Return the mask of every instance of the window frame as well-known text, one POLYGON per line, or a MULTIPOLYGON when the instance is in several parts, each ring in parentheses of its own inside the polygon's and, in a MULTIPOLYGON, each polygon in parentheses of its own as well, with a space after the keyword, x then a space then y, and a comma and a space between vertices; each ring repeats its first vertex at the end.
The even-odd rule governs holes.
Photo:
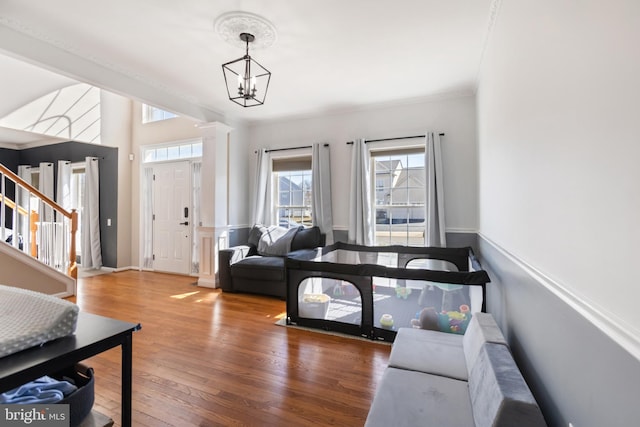
POLYGON ((141 164, 147 164, 178 161, 187 160, 201 159, 203 151, 203 141, 201 137, 187 140, 168 142, 170 143, 146 145, 141 147, 141 164), (190 146, 189 154, 182 155, 182 148, 190 146), (170 150, 177 150, 178 156, 170 156, 170 150), (158 154, 162 151, 164 151, 166 155, 159 157, 158 154), (151 156, 150 152, 156 153, 151 156), (198 151, 193 151, 195 147, 198 151))

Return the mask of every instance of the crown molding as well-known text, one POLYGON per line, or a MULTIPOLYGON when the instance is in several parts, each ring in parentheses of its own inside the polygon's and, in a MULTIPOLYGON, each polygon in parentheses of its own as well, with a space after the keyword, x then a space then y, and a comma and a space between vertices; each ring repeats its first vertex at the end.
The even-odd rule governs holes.
POLYGON ((270 124, 292 121, 310 119, 325 116, 333 116, 398 107, 408 106, 450 100, 473 97, 476 97, 475 90, 468 90, 443 92, 432 94, 426 96, 409 98, 347 107, 323 110, 315 110, 299 114, 258 119, 248 120, 247 123, 248 127, 270 124))
POLYGON ((499 11, 501 6, 502 0, 492 0, 490 5, 489 14, 489 18, 480 56, 480 59, 478 63, 478 68, 476 74, 476 85, 475 83, 476 91, 478 86, 480 78, 480 75, 485 56, 486 51, 488 47, 491 36, 493 32, 499 11))

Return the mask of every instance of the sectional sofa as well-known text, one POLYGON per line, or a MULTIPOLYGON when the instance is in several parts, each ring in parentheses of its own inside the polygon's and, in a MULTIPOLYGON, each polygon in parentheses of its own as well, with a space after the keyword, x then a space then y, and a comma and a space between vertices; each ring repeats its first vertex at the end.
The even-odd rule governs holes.
POLYGON ((464 336, 429 330, 400 328, 394 342, 387 367, 379 384, 366 421, 366 427, 401 426, 465 427, 546 427, 542 413, 516 365, 506 341, 490 313, 475 313, 464 336))

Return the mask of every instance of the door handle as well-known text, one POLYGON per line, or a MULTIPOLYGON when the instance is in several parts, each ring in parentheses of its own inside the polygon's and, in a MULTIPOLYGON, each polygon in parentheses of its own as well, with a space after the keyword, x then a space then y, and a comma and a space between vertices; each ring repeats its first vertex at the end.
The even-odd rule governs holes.
POLYGON ((180 225, 189 225, 189 222, 187 221, 180 223, 180 225))

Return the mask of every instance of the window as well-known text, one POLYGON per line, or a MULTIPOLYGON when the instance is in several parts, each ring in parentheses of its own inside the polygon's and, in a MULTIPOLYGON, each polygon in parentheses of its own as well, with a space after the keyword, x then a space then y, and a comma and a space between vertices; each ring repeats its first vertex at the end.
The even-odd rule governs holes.
POLYGON ((279 225, 287 228, 296 227, 301 225, 309 227, 312 225, 312 214, 311 210, 312 198, 312 188, 311 157, 303 157, 280 159, 273 159, 273 181, 275 188, 276 199, 274 202, 274 207, 279 225))
POLYGON ((375 186, 375 197, 372 201, 375 214, 375 244, 379 246, 390 245, 424 246, 425 210, 425 167, 424 148, 408 148, 399 150, 371 152, 372 160, 372 181, 375 186))
POLYGON ((142 110, 143 114, 142 117, 142 121, 144 124, 159 121, 165 120, 177 117, 179 117, 175 114, 150 105, 142 104, 142 110))
POLYGON ((151 146, 143 148, 143 163, 149 163, 166 161, 190 159, 202 157, 202 140, 192 140, 160 146, 151 146))

